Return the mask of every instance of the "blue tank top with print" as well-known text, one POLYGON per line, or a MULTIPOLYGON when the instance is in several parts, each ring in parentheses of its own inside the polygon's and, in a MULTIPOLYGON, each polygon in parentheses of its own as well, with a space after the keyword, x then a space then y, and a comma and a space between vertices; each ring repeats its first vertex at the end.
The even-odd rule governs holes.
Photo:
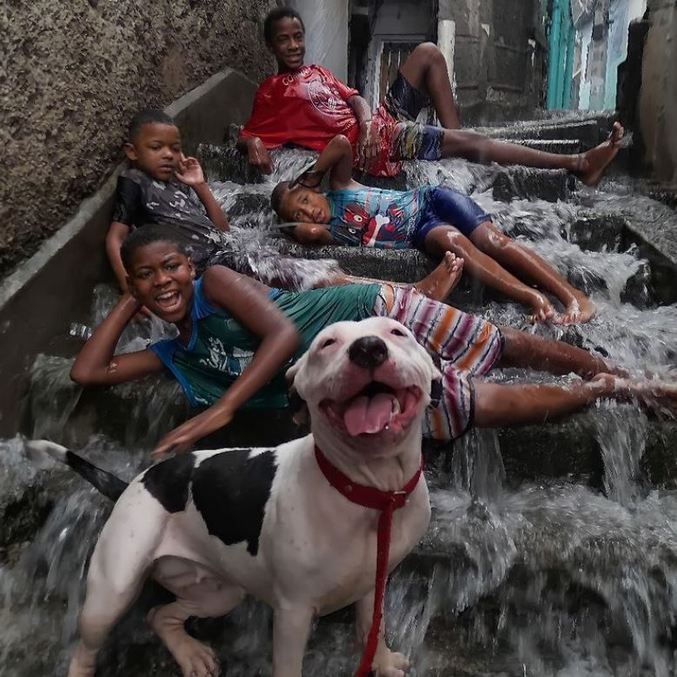
POLYGON ((387 190, 369 187, 356 189, 344 189, 329 191, 326 195, 331 211, 329 227, 333 240, 338 243, 350 246, 403 249, 412 247, 412 240, 420 221, 420 215, 424 204, 427 187, 406 191, 387 190))

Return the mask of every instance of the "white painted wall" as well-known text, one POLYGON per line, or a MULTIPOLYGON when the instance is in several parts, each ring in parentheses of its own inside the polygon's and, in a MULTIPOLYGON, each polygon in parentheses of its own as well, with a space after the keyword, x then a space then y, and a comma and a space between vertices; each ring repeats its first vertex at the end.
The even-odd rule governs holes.
POLYGON ((341 80, 346 81, 348 66, 348 48, 349 0, 290 0, 289 5, 294 7, 302 16, 306 29, 306 56, 305 60, 306 64, 316 63, 329 69, 341 80))
POLYGON ((591 83, 588 77, 588 60, 590 56, 590 47, 592 36, 593 21, 591 17, 590 19, 579 26, 578 30, 582 45, 581 58, 582 76, 580 81, 579 94, 579 109, 584 110, 588 110, 590 106, 591 83))
MULTIPOLYGON (((609 11, 611 24, 609 28, 606 71, 604 87, 604 108, 614 109, 616 104, 617 68, 626 59, 627 51, 628 28, 631 21, 642 16, 646 8, 646 0, 611 0, 609 11)), ((581 40, 582 46, 582 62, 583 76, 580 83, 579 94, 579 109, 587 111, 590 107, 590 99, 591 85, 590 80, 585 77, 588 73, 589 48, 592 37, 593 20, 591 18, 579 25, 577 38, 581 40)))
POLYGON ((604 107, 608 109, 614 109, 616 104, 617 68, 627 58, 628 27, 631 21, 642 16, 646 8, 646 0, 612 0, 610 7, 610 28, 608 40, 607 63, 605 87, 604 107))

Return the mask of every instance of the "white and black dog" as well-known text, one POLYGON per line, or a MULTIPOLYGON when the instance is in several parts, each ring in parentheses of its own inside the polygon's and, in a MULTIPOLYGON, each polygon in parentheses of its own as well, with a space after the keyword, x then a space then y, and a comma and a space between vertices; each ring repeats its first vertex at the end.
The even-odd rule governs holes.
MULTIPOLYGON (((365 642, 372 620, 376 566, 378 511, 347 499, 352 489, 398 493, 409 482, 409 497, 393 515, 387 571, 391 571, 423 536, 430 518, 429 496, 423 475, 418 479, 421 463, 421 423, 432 383, 440 375, 428 354, 401 324, 383 317, 361 321, 337 323, 323 330, 290 372, 295 389, 309 408, 312 434, 273 448, 196 451, 168 459, 146 470, 127 486, 59 445, 43 441, 29 443, 33 451, 43 451, 68 464, 114 498, 120 495, 99 539, 90 562, 85 603, 80 618, 80 638, 70 665, 69 677, 91 677, 95 672, 96 657, 112 627, 133 602, 149 575, 175 594, 176 602, 152 609, 148 620, 181 667, 184 677, 204 677, 219 674, 214 651, 185 633, 184 622, 189 616, 210 617, 225 615, 249 593, 269 604, 274 610, 273 677, 299 677, 308 636, 314 616, 323 615, 355 602, 358 638, 365 642), (327 473, 327 466, 346 481, 339 491, 327 473)), ((381 677, 402 677, 408 665, 405 657, 386 648, 381 624, 372 670, 381 677)))

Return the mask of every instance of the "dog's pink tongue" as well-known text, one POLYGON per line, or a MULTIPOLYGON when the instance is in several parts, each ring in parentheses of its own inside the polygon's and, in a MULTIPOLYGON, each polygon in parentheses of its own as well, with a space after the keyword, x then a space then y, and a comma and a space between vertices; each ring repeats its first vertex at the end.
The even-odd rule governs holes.
POLYGON ((376 433, 381 431, 390 420, 392 409, 392 395, 381 393, 371 398, 364 396, 355 398, 347 407, 344 413, 344 423, 350 435, 355 436, 364 433, 376 433))

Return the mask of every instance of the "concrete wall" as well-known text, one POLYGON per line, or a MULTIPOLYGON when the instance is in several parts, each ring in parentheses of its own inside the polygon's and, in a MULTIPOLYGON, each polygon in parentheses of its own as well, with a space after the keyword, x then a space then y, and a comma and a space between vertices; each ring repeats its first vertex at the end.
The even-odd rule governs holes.
POLYGON ((653 169, 655 178, 677 185, 677 65, 677 0, 649 0, 648 6, 650 11, 651 26, 646 39, 642 67, 642 84, 639 103, 639 118, 642 135, 646 148, 646 160, 653 169))
POLYGON ((543 89, 543 61, 545 38, 540 13, 540 3, 536 0, 439 0, 439 20, 449 19, 455 21, 455 60, 456 94, 462 110, 464 124, 489 122, 528 114, 540 103, 543 89))
POLYGON ((331 70, 339 79, 346 81, 348 74, 348 46, 349 4, 348 0, 291 0, 283 3, 294 7, 302 16, 306 29, 306 53, 305 62, 319 64, 331 70))
POLYGON ((129 118, 138 109, 151 106, 163 107, 225 66, 236 68, 257 80, 271 71, 273 65, 261 40, 261 20, 275 0, 153 0, 71 0, 67 2, 7 0, 0 23, 7 76, 0 79, 0 139, 3 149, 0 159, 0 276, 36 249, 40 241, 58 229, 82 199, 100 185, 119 159, 119 150, 129 118))

